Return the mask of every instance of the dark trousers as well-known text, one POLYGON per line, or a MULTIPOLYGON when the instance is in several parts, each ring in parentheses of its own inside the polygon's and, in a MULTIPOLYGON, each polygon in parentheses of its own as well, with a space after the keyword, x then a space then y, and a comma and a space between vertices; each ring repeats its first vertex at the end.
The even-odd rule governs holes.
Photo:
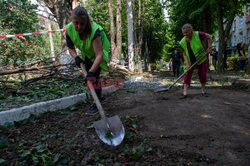
POLYGON ((178 78, 180 69, 180 64, 178 63, 173 63, 173 71, 174 77, 177 76, 178 78))
POLYGON ((245 60, 241 60, 240 62, 239 60, 239 65, 238 68, 239 66, 239 71, 244 70, 245 62, 245 60))
MULTIPOLYGON (((101 67, 100 67, 95 71, 94 76, 95 74, 93 81, 90 82, 92 82, 95 89, 95 91, 99 99, 101 99, 101 91, 102 93, 101 83, 99 83, 100 81, 100 77, 101 67)), ((90 59, 86 57, 85 60, 85 66, 87 71, 90 71, 88 70, 92 67, 93 63, 90 59)))
POLYGON ((213 59, 212 62, 215 69, 216 71, 217 67, 216 69, 217 63, 217 59, 213 59))

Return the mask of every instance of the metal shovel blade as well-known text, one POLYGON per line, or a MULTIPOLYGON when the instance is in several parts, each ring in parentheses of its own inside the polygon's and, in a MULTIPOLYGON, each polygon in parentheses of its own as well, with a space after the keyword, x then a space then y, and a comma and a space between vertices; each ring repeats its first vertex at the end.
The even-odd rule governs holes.
POLYGON ((108 118, 107 119, 108 123, 110 127, 110 128, 108 127, 106 122, 103 119, 92 123, 95 128, 96 132, 101 140, 105 143, 112 146, 117 146, 123 141, 125 134, 125 129, 118 115, 115 115, 115 116, 108 118), (109 133, 111 134, 108 134, 109 133))

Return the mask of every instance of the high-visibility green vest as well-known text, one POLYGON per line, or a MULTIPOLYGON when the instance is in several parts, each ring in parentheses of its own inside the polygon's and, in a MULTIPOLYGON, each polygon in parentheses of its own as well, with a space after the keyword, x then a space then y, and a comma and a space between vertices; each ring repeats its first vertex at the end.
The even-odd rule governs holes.
POLYGON ((84 40, 81 40, 80 37, 79 33, 75 30, 73 25, 71 21, 66 27, 66 31, 72 41, 77 48, 81 51, 82 57, 84 60, 86 55, 93 63, 95 59, 96 58, 93 46, 92 45, 92 41, 94 37, 96 30, 99 29, 101 33, 101 34, 100 38, 102 42, 103 52, 103 58, 102 62, 100 66, 104 69, 107 70, 107 63, 109 60, 110 44, 104 31, 102 27, 94 22, 91 22, 92 31, 90 35, 84 40))
MULTIPOLYGON (((194 31, 196 32, 193 32, 191 42, 190 40, 190 45, 193 52, 195 56, 196 60, 197 60, 206 53, 201 42, 201 40, 200 40, 198 31, 194 31)), ((186 37, 183 37, 181 41, 179 43, 182 47, 184 50, 186 55, 187 55, 189 63, 191 66, 191 62, 188 50, 186 41, 186 37)), ((205 60, 206 62, 207 57, 205 56, 199 63, 198 61, 198 65, 202 64, 205 60)), ((186 64, 184 60, 184 71, 186 71, 186 64)))

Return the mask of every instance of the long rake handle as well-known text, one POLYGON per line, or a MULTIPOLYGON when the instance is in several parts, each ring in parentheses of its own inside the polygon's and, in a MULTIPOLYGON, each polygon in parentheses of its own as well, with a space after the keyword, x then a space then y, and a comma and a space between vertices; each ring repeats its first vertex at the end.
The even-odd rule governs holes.
POLYGON ((169 89, 172 88, 183 76, 187 73, 195 66, 196 66, 196 64, 202 60, 208 53, 205 53, 205 54, 192 65, 191 65, 189 69, 180 76, 179 76, 175 82, 171 85, 167 88, 169 89))

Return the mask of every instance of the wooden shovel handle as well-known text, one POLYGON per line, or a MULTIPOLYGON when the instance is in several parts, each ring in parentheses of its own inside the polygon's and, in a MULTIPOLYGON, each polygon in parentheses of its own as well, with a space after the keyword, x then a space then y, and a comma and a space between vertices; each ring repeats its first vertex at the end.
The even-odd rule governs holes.
MULTIPOLYGON (((89 80, 87 80, 87 87, 88 87, 95 102, 99 112, 103 120, 104 119, 106 121, 107 121, 105 116, 104 111, 100 102, 97 95, 96 94, 96 93, 91 81, 89 80)), ((82 62, 80 65, 81 67, 83 76, 86 78, 87 74, 87 72, 85 68, 85 66, 82 62)))

